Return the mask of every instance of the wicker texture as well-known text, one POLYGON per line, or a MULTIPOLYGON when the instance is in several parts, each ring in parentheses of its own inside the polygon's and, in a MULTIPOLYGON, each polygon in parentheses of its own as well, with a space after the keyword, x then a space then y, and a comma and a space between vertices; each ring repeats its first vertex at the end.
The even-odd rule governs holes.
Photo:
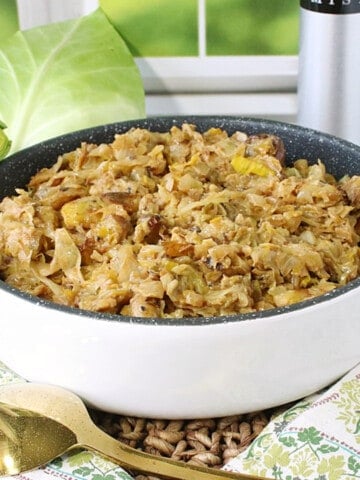
MULTIPOLYGON (((123 416, 96 411, 91 411, 91 415, 96 424, 113 437, 133 447, 155 455, 162 456, 193 464, 215 468, 220 468, 248 447, 252 440, 258 436, 276 412, 272 410, 212 419, 184 420, 157 420, 123 416)), ((136 480, 154 480, 155 477, 149 477, 137 474, 136 480)))

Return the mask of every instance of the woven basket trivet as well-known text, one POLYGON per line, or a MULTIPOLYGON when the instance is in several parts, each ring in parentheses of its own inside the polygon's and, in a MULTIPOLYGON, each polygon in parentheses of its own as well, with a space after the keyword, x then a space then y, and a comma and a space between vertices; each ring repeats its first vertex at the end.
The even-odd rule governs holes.
MULTIPOLYGON (((215 468, 220 468, 246 448, 257 437, 272 418, 286 407, 252 413, 219 418, 192 420, 159 420, 138 418, 106 413, 94 410, 90 412, 95 423, 113 437, 133 447, 149 453, 193 464, 215 468)), ((140 475, 135 474, 136 480, 155 480, 155 477, 140 475)))

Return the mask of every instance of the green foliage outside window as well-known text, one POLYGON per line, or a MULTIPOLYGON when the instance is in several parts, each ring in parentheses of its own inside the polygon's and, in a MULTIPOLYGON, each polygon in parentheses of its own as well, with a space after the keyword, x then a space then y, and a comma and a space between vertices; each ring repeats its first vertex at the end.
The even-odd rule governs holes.
POLYGON ((18 27, 17 13, 16 4, 16 0, 0 0, 0 43, 4 39, 10 36, 17 31, 18 27))
MULTIPOLYGON (((210 56, 215 55, 294 55, 298 54, 299 0, 206 0, 206 54, 210 56)), ((133 55, 138 56, 198 56, 198 0, 100 0, 100 5, 126 41, 133 55)), ((0 0, 0 41, 15 32, 18 27, 16 7, 16 0, 0 0)))
POLYGON ((206 0, 207 16, 207 55, 296 55, 298 50, 299 0, 206 0))
POLYGON ((197 10, 197 0, 100 0, 100 4, 107 15, 127 43, 132 54, 136 56, 194 56, 198 55, 197 10))
MULTIPOLYGON (((207 55, 296 55, 298 50, 298 34, 299 0, 206 0, 207 55)), ((133 54, 137 56, 194 56, 198 55, 197 30, 197 0, 100 0, 101 6, 127 42, 133 54)))

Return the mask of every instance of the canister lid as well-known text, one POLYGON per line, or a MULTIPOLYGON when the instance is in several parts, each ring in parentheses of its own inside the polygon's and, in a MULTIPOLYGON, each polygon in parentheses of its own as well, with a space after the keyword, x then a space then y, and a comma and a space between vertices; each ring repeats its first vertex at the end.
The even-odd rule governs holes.
POLYGON ((347 14, 360 13, 360 0, 300 0, 300 4, 302 8, 316 12, 322 13, 335 14, 347 14))

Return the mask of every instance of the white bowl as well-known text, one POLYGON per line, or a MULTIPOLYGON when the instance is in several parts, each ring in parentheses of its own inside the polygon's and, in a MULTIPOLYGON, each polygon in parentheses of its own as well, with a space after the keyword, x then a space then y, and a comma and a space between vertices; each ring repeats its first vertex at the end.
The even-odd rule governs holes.
MULTIPOLYGON (((84 311, 61 306, 29 296, 0 281, 0 303, 2 310, 0 324, 0 360, 28 380, 60 385, 77 393, 91 406, 116 413, 155 418, 191 418, 224 416, 268 408, 301 398, 326 386, 344 374, 360 361, 360 278, 321 297, 293 305, 258 313, 226 317, 183 319, 165 319, 132 318, 84 311)), ((302 157, 315 161, 319 158, 337 175, 360 173, 360 148, 342 140, 310 130, 282 123, 251 119, 208 117, 164 118, 104 126, 57 138, 18 153, 0 164, 0 197, 11 194, 15 186, 24 186, 31 175, 41 167, 54 163, 58 154, 75 148, 82 141, 110 141, 115 131, 124 131, 134 125, 155 130, 167 130, 172 124, 180 124, 185 120, 197 124, 200 130, 213 126, 221 126, 229 131, 264 132, 278 134, 285 142, 289 160, 302 157)))

